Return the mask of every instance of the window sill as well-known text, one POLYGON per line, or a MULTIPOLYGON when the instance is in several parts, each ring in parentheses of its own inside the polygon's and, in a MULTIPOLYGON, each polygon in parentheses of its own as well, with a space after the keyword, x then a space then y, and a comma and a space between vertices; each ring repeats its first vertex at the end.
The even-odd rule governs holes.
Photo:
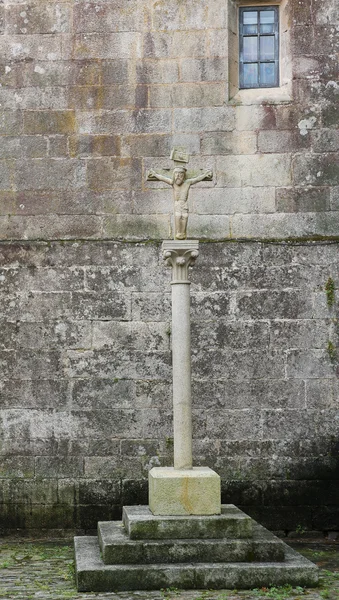
POLYGON ((229 104, 237 105, 276 104, 290 103, 292 99, 291 95, 286 87, 275 87, 273 88, 267 88, 245 89, 238 90, 234 96, 229 100, 229 104))

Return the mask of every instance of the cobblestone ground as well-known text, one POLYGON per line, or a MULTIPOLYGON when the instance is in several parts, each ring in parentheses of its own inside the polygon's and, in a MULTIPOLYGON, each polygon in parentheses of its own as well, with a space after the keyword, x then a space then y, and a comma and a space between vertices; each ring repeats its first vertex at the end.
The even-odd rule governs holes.
POLYGON ((78 593, 75 588, 74 575, 73 544, 71 540, 40 541, 5 537, 0 542, 0 598, 22 600, 36 599, 47 600, 63 600, 67 599, 80 600, 225 600, 251 600, 262 598, 277 600, 289 599, 294 600, 319 600, 324 599, 339 600, 339 544, 299 544, 293 543, 293 547, 300 551, 311 560, 319 565, 321 572, 321 582, 317 589, 283 587, 239 592, 235 590, 203 591, 183 591, 171 589, 149 592, 132 592, 99 594, 91 593, 78 593))

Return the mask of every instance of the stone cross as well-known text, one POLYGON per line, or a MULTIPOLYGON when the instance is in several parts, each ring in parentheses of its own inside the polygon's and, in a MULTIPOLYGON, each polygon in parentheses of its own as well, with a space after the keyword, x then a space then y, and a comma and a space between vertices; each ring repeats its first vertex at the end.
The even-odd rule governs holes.
POLYGON ((153 181, 158 180, 172 186, 174 199, 174 239, 183 240, 187 239, 188 207, 188 199, 190 187, 199 182, 205 180, 212 180, 213 174, 211 170, 207 170, 193 177, 187 178, 187 169, 183 165, 189 163, 189 156, 185 148, 173 148, 170 158, 174 161, 174 167, 171 178, 152 169, 147 172, 147 181, 153 181))

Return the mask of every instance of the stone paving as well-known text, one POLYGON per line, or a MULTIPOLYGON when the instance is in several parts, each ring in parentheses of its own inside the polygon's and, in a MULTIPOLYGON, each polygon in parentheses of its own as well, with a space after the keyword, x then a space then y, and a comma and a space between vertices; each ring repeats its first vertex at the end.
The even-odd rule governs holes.
POLYGON ((73 540, 44 540, 20 539, 12 537, 7 537, 0 539, 0 598, 22 600, 38 599, 43 600, 160 600, 254 600, 260 598, 266 598, 274 600, 300 600, 304 598, 310 600, 339 600, 339 544, 292 543, 293 547, 318 564, 321 569, 321 582, 319 587, 313 590, 300 588, 293 589, 288 587, 245 591, 228 590, 210 591, 181 591, 174 589, 169 589, 150 592, 129 592, 94 594, 96 593, 78 593, 74 585, 73 540))

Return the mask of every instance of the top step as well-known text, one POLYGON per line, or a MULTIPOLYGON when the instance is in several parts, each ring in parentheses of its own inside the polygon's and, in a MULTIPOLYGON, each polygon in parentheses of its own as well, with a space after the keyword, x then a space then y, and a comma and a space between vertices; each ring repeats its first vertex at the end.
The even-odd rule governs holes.
POLYGON ((222 505, 222 511, 220 515, 197 516, 193 515, 187 516, 159 516, 153 515, 148 506, 131 506, 123 508, 123 523, 130 539, 192 539, 196 538, 209 539, 231 538, 234 539, 252 538, 252 519, 238 508, 233 505, 222 505))

